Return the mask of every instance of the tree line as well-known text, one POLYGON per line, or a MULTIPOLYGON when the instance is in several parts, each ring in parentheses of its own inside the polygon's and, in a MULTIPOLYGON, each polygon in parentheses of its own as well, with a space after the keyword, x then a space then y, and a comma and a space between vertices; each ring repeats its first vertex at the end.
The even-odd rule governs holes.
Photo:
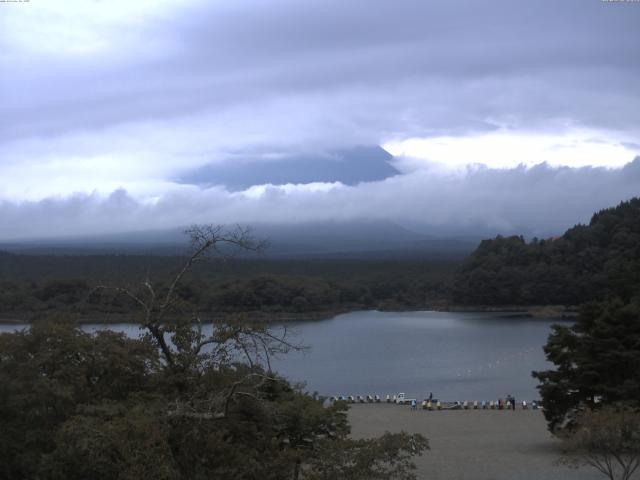
MULTIPOLYGON (((269 261, 257 259, 215 262, 194 266, 192 275, 181 283, 177 294, 194 309, 204 314, 219 314, 247 312, 303 314, 312 313, 327 313, 359 309, 417 308, 447 303, 447 286, 455 264, 449 262, 421 261, 310 261, 306 266, 298 261, 269 261)), ((27 320, 43 317, 51 313, 68 312, 93 320, 131 316, 132 300, 115 295, 111 291, 96 289, 98 285, 132 285, 149 273, 156 289, 166 288, 171 278, 169 266, 178 269, 179 263, 175 257, 97 256, 82 257, 30 256, 4 253, 0 257, 0 317, 27 320), (17 273, 21 261, 27 263, 24 271, 17 273), (158 260, 165 260, 167 265, 159 266, 158 260), (66 268, 66 259, 71 266, 66 268)))

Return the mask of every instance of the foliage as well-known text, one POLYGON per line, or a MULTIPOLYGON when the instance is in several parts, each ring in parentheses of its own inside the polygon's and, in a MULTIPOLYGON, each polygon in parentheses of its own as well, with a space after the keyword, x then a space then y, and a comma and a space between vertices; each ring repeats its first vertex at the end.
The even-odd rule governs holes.
POLYGON ((132 394, 147 394, 155 388, 155 375, 158 371, 159 361, 155 348, 148 341, 127 339, 122 335, 107 331, 90 335, 79 330, 61 319, 34 324, 29 331, 0 335, 0 459, 0 478, 36 478, 42 454, 55 448, 53 434, 83 405, 89 405, 99 402, 124 402, 132 394))
POLYGON ((571 425, 582 411, 610 404, 623 404, 633 408, 640 408, 640 304, 636 301, 624 304, 620 299, 587 304, 582 309, 576 323, 569 326, 555 325, 544 349, 548 360, 557 366, 555 370, 533 372, 533 376, 541 381, 539 388, 544 404, 544 413, 551 430, 555 431, 571 425))
POLYGON ((571 467, 576 467, 583 464, 595 468, 611 480, 629 480, 640 465, 640 414, 636 412, 618 409, 614 407, 607 407, 600 410, 583 412, 576 420, 575 427, 561 435, 563 442, 563 457, 561 461, 571 467))
MULTIPOLYGON (((450 277, 456 263, 448 261, 404 260, 274 260, 257 257, 226 260, 215 259, 194 265, 177 292, 183 301, 189 302, 192 309, 204 314, 261 312, 256 317, 277 314, 295 314, 300 315, 358 309, 422 307, 446 302, 450 277)), ((94 289, 96 285, 132 285, 148 274, 157 293, 167 288, 172 279, 172 272, 182 267, 182 257, 139 255, 79 255, 73 256, 4 254, 0 251, 0 317, 29 320, 62 311, 81 315, 94 321, 108 317, 113 321, 131 321, 130 315, 135 306, 132 301, 111 291, 94 289)))
POLYGON ((595 213, 588 225, 578 225, 570 229, 562 237, 543 240, 534 239, 528 243, 521 237, 498 237, 493 240, 484 240, 472 255, 467 258, 456 274, 452 294, 455 303, 482 305, 510 305, 553 304, 576 305, 589 301, 615 295, 627 300, 640 293, 640 198, 635 198, 616 207, 595 213))
POLYGON ((140 478, 185 479, 232 478, 236 479, 389 478, 414 479, 411 458, 428 447, 421 435, 388 434, 379 439, 351 441, 346 416, 347 405, 341 401, 325 408, 321 400, 304 393, 270 370, 269 356, 296 347, 288 342, 285 329, 279 333, 260 325, 254 325, 237 316, 212 322, 211 334, 204 334, 199 316, 182 293, 183 280, 194 264, 223 245, 249 249, 257 247, 246 231, 210 227, 191 230, 193 251, 170 283, 159 289, 148 279, 136 287, 100 287, 118 293, 138 309, 143 336, 136 340, 108 331, 87 334, 72 322, 61 318, 35 323, 29 330, 0 336, 0 477, 10 479, 37 478, 66 479, 136 479, 140 478))
POLYGON ((429 448, 428 443, 425 438, 417 434, 411 435, 404 433, 394 435, 387 433, 375 441, 363 440, 341 439, 337 442, 321 442, 319 446, 320 454, 313 457, 310 464, 310 471, 306 477, 310 480, 336 480, 375 479, 386 480, 403 479, 412 480, 417 478, 414 472, 416 468, 412 461, 412 456, 420 455, 422 451, 429 448))

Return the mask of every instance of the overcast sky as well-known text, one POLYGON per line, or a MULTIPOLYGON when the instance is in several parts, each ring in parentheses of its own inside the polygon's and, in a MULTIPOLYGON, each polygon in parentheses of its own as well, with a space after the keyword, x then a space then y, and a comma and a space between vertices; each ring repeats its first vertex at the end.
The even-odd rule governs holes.
POLYGON ((196 0, 33 0, 0 4, 0 239, 172 227, 198 222, 237 222, 380 218, 427 225, 478 225, 504 232, 524 228, 550 235, 589 218, 591 212, 640 193, 640 161, 630 164, 640 152, 640 2, 588 0, 441 0, 204 1, 196 0), (243 160, 248 179, 257 162, 271 162, 272 168, 322 158, 356 147, 380 145, 393 155, 397 175, 376 181, 257 185, 240 192, 222 184, 181 181, 214 164, 216 170, 243 160))

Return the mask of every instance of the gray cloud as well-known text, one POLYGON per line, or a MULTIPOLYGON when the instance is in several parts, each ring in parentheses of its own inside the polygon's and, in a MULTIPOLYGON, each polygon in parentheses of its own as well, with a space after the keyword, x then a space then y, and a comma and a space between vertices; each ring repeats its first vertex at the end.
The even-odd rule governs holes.
POLYGON ((39 1, 19 7, 33 9, 21 16, 16 8, 0 18, 0 170, 0 214, 2 238, 39 235, 156 228, 200 221, 240 221, 378 217, 435 225, 477 225, 506 230, 529 226, 541 232, 559 230, 599 209, 638 192, 637 163, 625 170, 524 168, 512 170, 472 169, 463 174, 421 168, 397 177, 358 185, 267 186, 242 193, 173 183, 202 168, 223 169, 239 158, 267 161, 275 156, 305 158, 360 145, 379 145, 390 139, 442 136, 462 137, 499 129, 559 135, 572 129, 594 130, 594 139, 623 144, 634 151, 640 142, 640 95, 637 88, 640 3, 591 0, 542 0, 528 3, 499 0, 404 0, 377 3, 369 0, 301 2, 293 0, 214 2, 194 0, 187 2, 166 2, 146 16, 121 15, 120 21, 108 21, 90 11, 105 2, 80 2, 92 6, 84 17, 77 17, 69 2, 58 2, 46 15, 69 11, 67 16, 38 18, 39 1))
POLYGON ((504 233, 527 233, 541 236, 554 235, 579 222, 587 222, 594 211, 613 205, 638 193, 640 182, 640 157, 622 169, 550 167, 544 164, 532 168, 494 169, 483 167, 470 168, 461 173, 425 169, 379 181, 350 186, 339 184, 321 184, 255 187, 243 193, 231 193, 222 188, 203 189, 191 186, 182 186, 151 203, 140 202, 120 189, 105 197, 94 194, 19 203, 5 201, 0 204, 1 239, 107 233, 171 228, 197 223, 291 223, 335 220, 344 221, 364 219, 391 220, 425 233, 469 232, 504 233))
MULTIPOLYGON (((635 128, 640 118, 636 81, 640 67, 635 46, 640 42, 638 5, 575 0, 527 2, 489 1, 464 1, 460 2, 405 0, 394 2, 337 1, 303 2, 280 0, 273 2, 241 1, 228 4, 198 1, 175 6, 170 15, 138 26, 129 42, 107 55, 71 56, 35 56, 36 64, 12 55, 0 59, 4 72, 0 116, 12 119, 1 131, 5 140, 41 135, 57 135, 82 129, 102 129, 131 122, 147 122, 211 112, 224 115, 225 110, 243 105, 270 103, 272 109, 257 108, 267 124, 280 108, 318 108, 327 99, 326 111, 315 116, 362 125, 366 133, 359 143, 377 144, 383 136, 399 133, 463 132, 499 123, 540 127, 551 121, 551 127, 565 122, 619 129, 635 128), (162 39, 161 48, 149 39, 162 39)), ((323 141, 340 136, 340 124, 323 141)))

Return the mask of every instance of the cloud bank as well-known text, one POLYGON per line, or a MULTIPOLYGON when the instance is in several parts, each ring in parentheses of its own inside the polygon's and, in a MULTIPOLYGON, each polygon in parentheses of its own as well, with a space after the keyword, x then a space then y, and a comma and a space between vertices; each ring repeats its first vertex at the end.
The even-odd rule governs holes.
POLYGON ((541 236, 557 235, 578 222, 587 222, 595 210, 614 205, 637 194, 640 183, 640 158, 621 169, 553 167, 543 164, 532 167, 521 166, 514 169, 494 169, 478 166, 455 172, 439 169, 423 169, 378 181, 349 186, 339 183, 323 183, 256 186, 241 192, 230 192, 221 187, 203 188, 176 185, 173 190, 152 201, 139 201, 122 189, 105 196, 95 193, 18 203, 5 201, 0 204, 0 220, 3 240, 34 237, 49 237, 172 228, 197 223, 294 223, 369 219, 390 220, 425 233, 439 234, 488 232, 494 233, 525 233, 541 236))

